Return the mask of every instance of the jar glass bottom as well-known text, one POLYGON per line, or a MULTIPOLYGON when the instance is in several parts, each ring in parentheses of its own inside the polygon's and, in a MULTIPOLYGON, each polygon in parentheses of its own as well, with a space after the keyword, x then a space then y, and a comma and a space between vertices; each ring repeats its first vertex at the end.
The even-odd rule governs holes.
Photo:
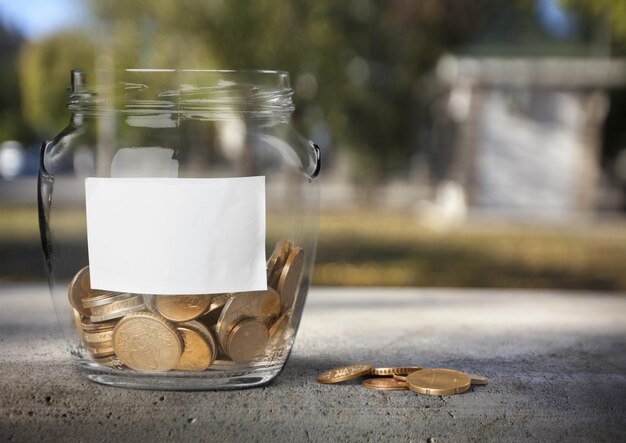
POLYGON ((204 371, 201 376, 183 372, 151 373, 135 373, 119 371, 103 367, 88 360, 81 360, 79 364, 83 373, 89 380, 106 385, 125 388, 157 390, 174 390, 178 391, 193 390, 218 390, 237 389, 261 386, 268 383, 279 374, 283 367, 284 362, 270 366, 259 364, 258 368, 247 365, 242 365, 240 370, 234 365, 229 369, 219 367, 214 370, 204 371))

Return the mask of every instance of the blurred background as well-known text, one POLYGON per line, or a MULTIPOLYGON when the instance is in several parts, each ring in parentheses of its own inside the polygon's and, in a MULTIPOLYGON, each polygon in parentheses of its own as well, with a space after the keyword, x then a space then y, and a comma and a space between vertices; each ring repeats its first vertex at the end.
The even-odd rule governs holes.
MULTIPOLYGON (((279 2, 271 0, 0 0, 0 282, 44 280, 36 207, 36 183, 39 143, 56 135, 70 119, 65 106, 70 69, 78 67, 90 72, 103 65, 125 68, 279 69, 291 72, 297 109, 293 121, 302 134, 316 142, 323 150, 322 203, 318 257, 314 285, 558 288, 625 291, 626 283, 626 0, 327 0, 279 2)), ((69 168, 89 170, 93 159, 78 152, 69 168)), ((70 233, 80 216, 64 221, 70 233)))

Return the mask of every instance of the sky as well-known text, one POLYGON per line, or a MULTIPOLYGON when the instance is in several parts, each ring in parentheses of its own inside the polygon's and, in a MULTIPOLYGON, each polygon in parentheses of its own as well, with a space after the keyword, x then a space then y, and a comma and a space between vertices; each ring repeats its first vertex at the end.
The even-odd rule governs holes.
POLYGON ((36 39, 47 35, 64 28, 79 25, 85 16, 84 2, 80 0, 0 0, 0 21, 3 25, 15 28, 29 39, 36 39))

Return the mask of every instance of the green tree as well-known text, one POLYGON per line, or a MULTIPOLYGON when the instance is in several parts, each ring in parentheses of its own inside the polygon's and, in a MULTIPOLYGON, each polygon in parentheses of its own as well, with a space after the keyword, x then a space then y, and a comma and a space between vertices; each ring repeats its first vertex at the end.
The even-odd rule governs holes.
POLYGON ((626 43, 626 0, 561 0, 565 5, 573 9, 601 20, 610 26, 611 35, 616 40, 622 43, 626 43))
POLYGON ((0 141, 11 139, 24 140, 30 137, 27 125, 24 124, 20 118, 21 106, 21 98, 17 87, 18 81, 18 76, 17 61, 20 48, 23 43, 22 37, 16 32, 10 29, 0 26, 0 85, 3 85, 0 89, 0 141))
POLYGON ((377 180, 390 171, 405 168, 415 140, 415 96, 418 92, 418 80, 450 45, 462 40, 480 18, 479 11, 487 1, 460 0, 408 2, 401 0, 364 0, 338 1, 328 0, 281 2, 270 0, 205 0, 163 0, 156 2, 145 0, 91 0, 94 13, 105 25, 105 38, 119 66, 153 66, 159 55, 168 66, 236 69, 241 68, 282 69, 291 72, 296 88, 296 123, 306 134, 317 123, 323 120, 333 133, 334 146, 350 150, 358 165, 357 177, 377 180))
POLYGON ((464 40, 481 20, 481 12, 491 0, 425 0, 418 2, 399 0, 295 0, 291 2, 277 2, 273 0, 159 0, 90 0, 89 5, 98 24, 89 35, 61 34, 24 46, 20 62, 20 73, 26 120, 43 136, 50 136, 62 127, 67 117, 62 111, 67 95, 61 86, 67 84, 70 69, 77 67, 93 70, 96 52, 100 62, 108 60, 117 68, 146 67, 165 67, 219 69, 282 69, 291 73, 296 92, 295 123, 305 135, 321 123, 330 129, 334 149, 348 152, 355 161, 355 178, 364 182, 378 182, 389 172, 405 170, 415 145, 417 121, 416 98, 422 92, 419 79, 434 66, 440 55, 464 40))
POLYGON ((68 85, 70 77, 70 70, 77 67, 93 67, 96 52, 94 43, 85 35, 78 33, 63 33, 37 41, 28 43, 24 46, 20 55, 19 66, 21 95, 23 102, 23 119, 30 125, 40 138, 50 138, 60 131, 67 123, 69 114, 63 111, 69 95, 63 85, 68 85))

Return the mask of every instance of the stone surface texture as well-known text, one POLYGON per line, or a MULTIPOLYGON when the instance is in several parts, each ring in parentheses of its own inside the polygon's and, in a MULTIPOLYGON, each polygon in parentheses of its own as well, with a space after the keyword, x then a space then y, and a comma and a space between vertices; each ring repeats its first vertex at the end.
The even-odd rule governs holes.
POLYGON ((234 391, 178 392, 128 390, 98 385, 83 378, 65 347, 45 285, 3 285, 0 289, 0 436, 3 441, 240 441, 409 441, 422 442, 475 441, 624 441, 626 430, 626 297, 616 294, 553 291, 314 288, 310 293, 294 350, 282 374, 266 387, 234 391), (314 380, 317 373, 344 363, 369 362, 377 366, 416 364, 429 367, 447 367, 487 376, 491 382, 486 386, 475 386, 462 395, 438 397, 402 392, 379 392, 363 389, 357 381, 334 385, 320 385, 314 380))

